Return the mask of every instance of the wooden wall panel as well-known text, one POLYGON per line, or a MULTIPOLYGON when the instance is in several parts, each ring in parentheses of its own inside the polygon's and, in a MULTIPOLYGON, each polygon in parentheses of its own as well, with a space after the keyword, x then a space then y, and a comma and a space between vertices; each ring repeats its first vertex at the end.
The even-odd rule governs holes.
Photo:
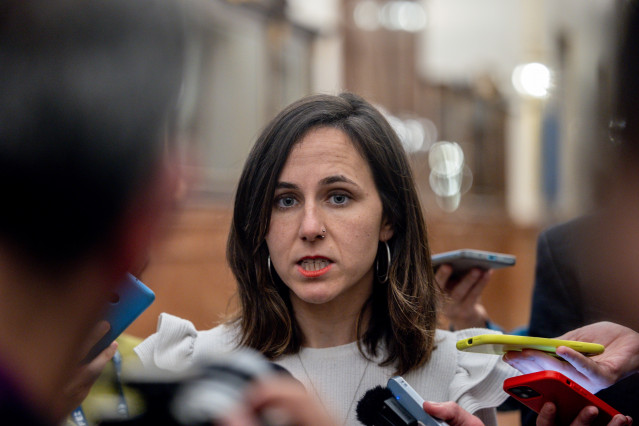
POLYGON ((140 278, 156 292, 156 301, 129 328, 126 332, 139 337, 145 337, 155 332, 158 315, 165 312, 190 320, 200 329, 210 328, 220 322, 221 316, 228 311, 230 301, 235 289, 235 281, 226 263, 225 248, 230 221, 231 209, 230 203, 212 201, 208 202, 189 203, 177 212, 164 238, 151 250, 149 263, 140 278))

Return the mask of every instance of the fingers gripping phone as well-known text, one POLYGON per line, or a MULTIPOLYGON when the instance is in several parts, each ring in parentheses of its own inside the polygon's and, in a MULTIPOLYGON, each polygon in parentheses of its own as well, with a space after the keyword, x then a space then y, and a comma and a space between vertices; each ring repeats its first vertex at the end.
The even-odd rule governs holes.
POLYGON ((556 354, 556 348, 560 346, 566 346, 585 355, 590 356, 603 353, 604 349, 603 345, 595 343, 584 342, 556 339, 514 335, 494 334, 482 334, 457 341, 456 345, 457 349, 463 351, 502 355, 509 351, 520 351, 524 349, 534 349, 552 354, 556 354))
POLYGON ((125 279, 114 291, 106 308, 103 318, 109 323, 110 327, 107 333, 91 348, 84 361, 88 362, 92 360, 112 343, 142 312, 152 304, 155 298, 154 292, 133 275, 127 274, 125 279))
POLYGON ((595 406, 599 412, 593 424, 598 425, 607 425, 615 415, 620 413, 605 402, 562 374, 554 371, 541 371, 510 378, 504 381, 503 387, 506 392, 522 403, 538 413, 546 402, 552 402, 556 407, 556 413, 555 424, 564 425, 571 424, 581 410, 587 406, 595 406))
POLYGON ((446 423, 440 420, 434 418, 424 411, 423 407, 424 399, 400 376, 394 376, 389 379, 387 383, 387 387, 392 393, 395 398, 403 408, 407 410, 417 421, 426 426, 436 426, 445 425, 446 423))
POLYGON ((473 268, 478 268, 483 270, 503 268, 516 265, 516 256, 508 254, 470 249, 461 249, 432 255, 432 264, 435 269, 443 264, 449 264, 453 269, 452 277, 457 279, 462 277, 473 268))

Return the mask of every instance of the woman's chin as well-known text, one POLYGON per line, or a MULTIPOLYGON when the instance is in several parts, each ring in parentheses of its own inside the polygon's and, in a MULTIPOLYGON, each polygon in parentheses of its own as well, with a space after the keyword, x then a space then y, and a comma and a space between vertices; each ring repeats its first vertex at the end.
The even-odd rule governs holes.
POLYGON ((312 289, 306 288, 301 290, 303 291, 294 292, 294 297, 300 301, 308 304, 319 305, 327 303, 331 301, 335 298, 335 294, 324 289, 320 289, 316 288, 312 289))
POLYGON ((334 299, 333 295, 323 294, 308 294, 304 295, 297 296, 301 301, 310 304, 317 305, 321 305, 329 302, 334 299))

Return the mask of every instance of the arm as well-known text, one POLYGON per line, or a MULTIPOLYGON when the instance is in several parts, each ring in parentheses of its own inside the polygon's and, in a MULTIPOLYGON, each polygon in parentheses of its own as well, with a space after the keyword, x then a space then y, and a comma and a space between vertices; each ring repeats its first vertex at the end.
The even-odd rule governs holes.
POLYGON ((531 336, 548 337, 554 337, 584 324, 583 314, 580 308, 579 288, 572 260, 574 251, 579 249, 574 238, 574 233, 580 230, 577 225, 570 222, 550 229, 542 233, 537 240, 537 247, 534 288, 532 298, 531 314, 529 322, 529 332, 531 336))
MULTIPOLYGON (((57 409, 62 418, 69 414, 82 403, 89 393, 92 387, 104 369, 107 363, 112 359, 116 352, 118 346, 117 342, 113 342, 90 362, 85 364, 79 363, 73 374, 69 378, 68 383, 61 389, 57 403, 57 409)), ((105 321, 101 321, 95 327, 87 341, 83 350, 79 352, 80 359, 83 359, 90 349, 109 329, 109 324, 105 321)))
POLYGON ((529 373, 544 370, 555 370, 574 380, 593 393, 608 387, 623 378, 639 370, 639 334, 628 328, 611 322, 599 322, 569 332, 559 337, 563 339, 602 343, 606 347, 603 354, 591 357, 587 357, 566 347, 557 347, 557 353, 564 361, 534 350, 525 350, 520 353, 510 352, 503 357, 505 361, 523 373, 529 373))

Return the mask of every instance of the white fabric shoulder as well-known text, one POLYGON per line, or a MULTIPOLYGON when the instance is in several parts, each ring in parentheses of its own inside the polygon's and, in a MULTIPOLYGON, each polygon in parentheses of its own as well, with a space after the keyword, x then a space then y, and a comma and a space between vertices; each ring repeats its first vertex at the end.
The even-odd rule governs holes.
POLYGON ((495 333, 495 331, 484 329, 471 329, 455 332, 451 332, 437 329, 435 339, 435 347, 431 355, 431 359, 422 367, 403 376, 417 391, 424 399, 434 401, 455 401, 464 409, 480 418, 488 426, 497 424, 495 407, 499 406, 508 396, 502 389, 503 380, 516 374, 516 370, 501 360, 500 356, 474 353, 465 353, 456 349, 456 342, 467 337, 480 334, 495 333))
POLYGON ((198 332, 192 322, 163 312, 158 319, 157 331, 142 342, 134 350, 145 367, 155 367, 167 370, 178 371, 186 369, 197 363, 203 362, 209 357, 217 353, 233 351, 237 346, 235 342, 237 334, 232 327, 223 324, 212 329, 198 332))
MULTIPOLYGON (((473 335, 491 333, 495 331, 480 329, 472 329, 461 332, 452 332, 437 330, 434 349, 428 363, 402 376, 426 400, 442 402, 452 400, 481 419, 488 426, 492 426, 497 424, 495 407, 499 406, 508 396, 502 389, 503 380, 518 373, 496 355, 463 353, 455 348, 456 341, 473 335)), ((358 425, 351 402, 361 399, 365 391, 379 385, 386 386, 387 381, 394 373, 393 366, 378 366, 386 351, 382 349, 373 363, 360 356, 356 342, 346 345, 330 348, 303 348, 297 355, 286 355, 275 361, 288 370, 305 385, 309 392, 320 397, 324 405, 336 413, 336 417, 341 423, 346 419, 346 425, 358 425)))
MULTIPOLYGON (((451 391, 451 399, 456 401, 467 410, 471 412, 476 412, 484 408, 498 406, 507 399, 508 395, 503 389, 503 381, 507 378, 521 374, 503 361, 501 356, 497 355, 476 353, 455 350, 457 354, 457 369, 450 387, 451 391)), ((449 333, 449 338, 454 339, 453 348, 457 341, 481 334, 502 334, 494 330, 479 328, 473 328, 449 333)))

